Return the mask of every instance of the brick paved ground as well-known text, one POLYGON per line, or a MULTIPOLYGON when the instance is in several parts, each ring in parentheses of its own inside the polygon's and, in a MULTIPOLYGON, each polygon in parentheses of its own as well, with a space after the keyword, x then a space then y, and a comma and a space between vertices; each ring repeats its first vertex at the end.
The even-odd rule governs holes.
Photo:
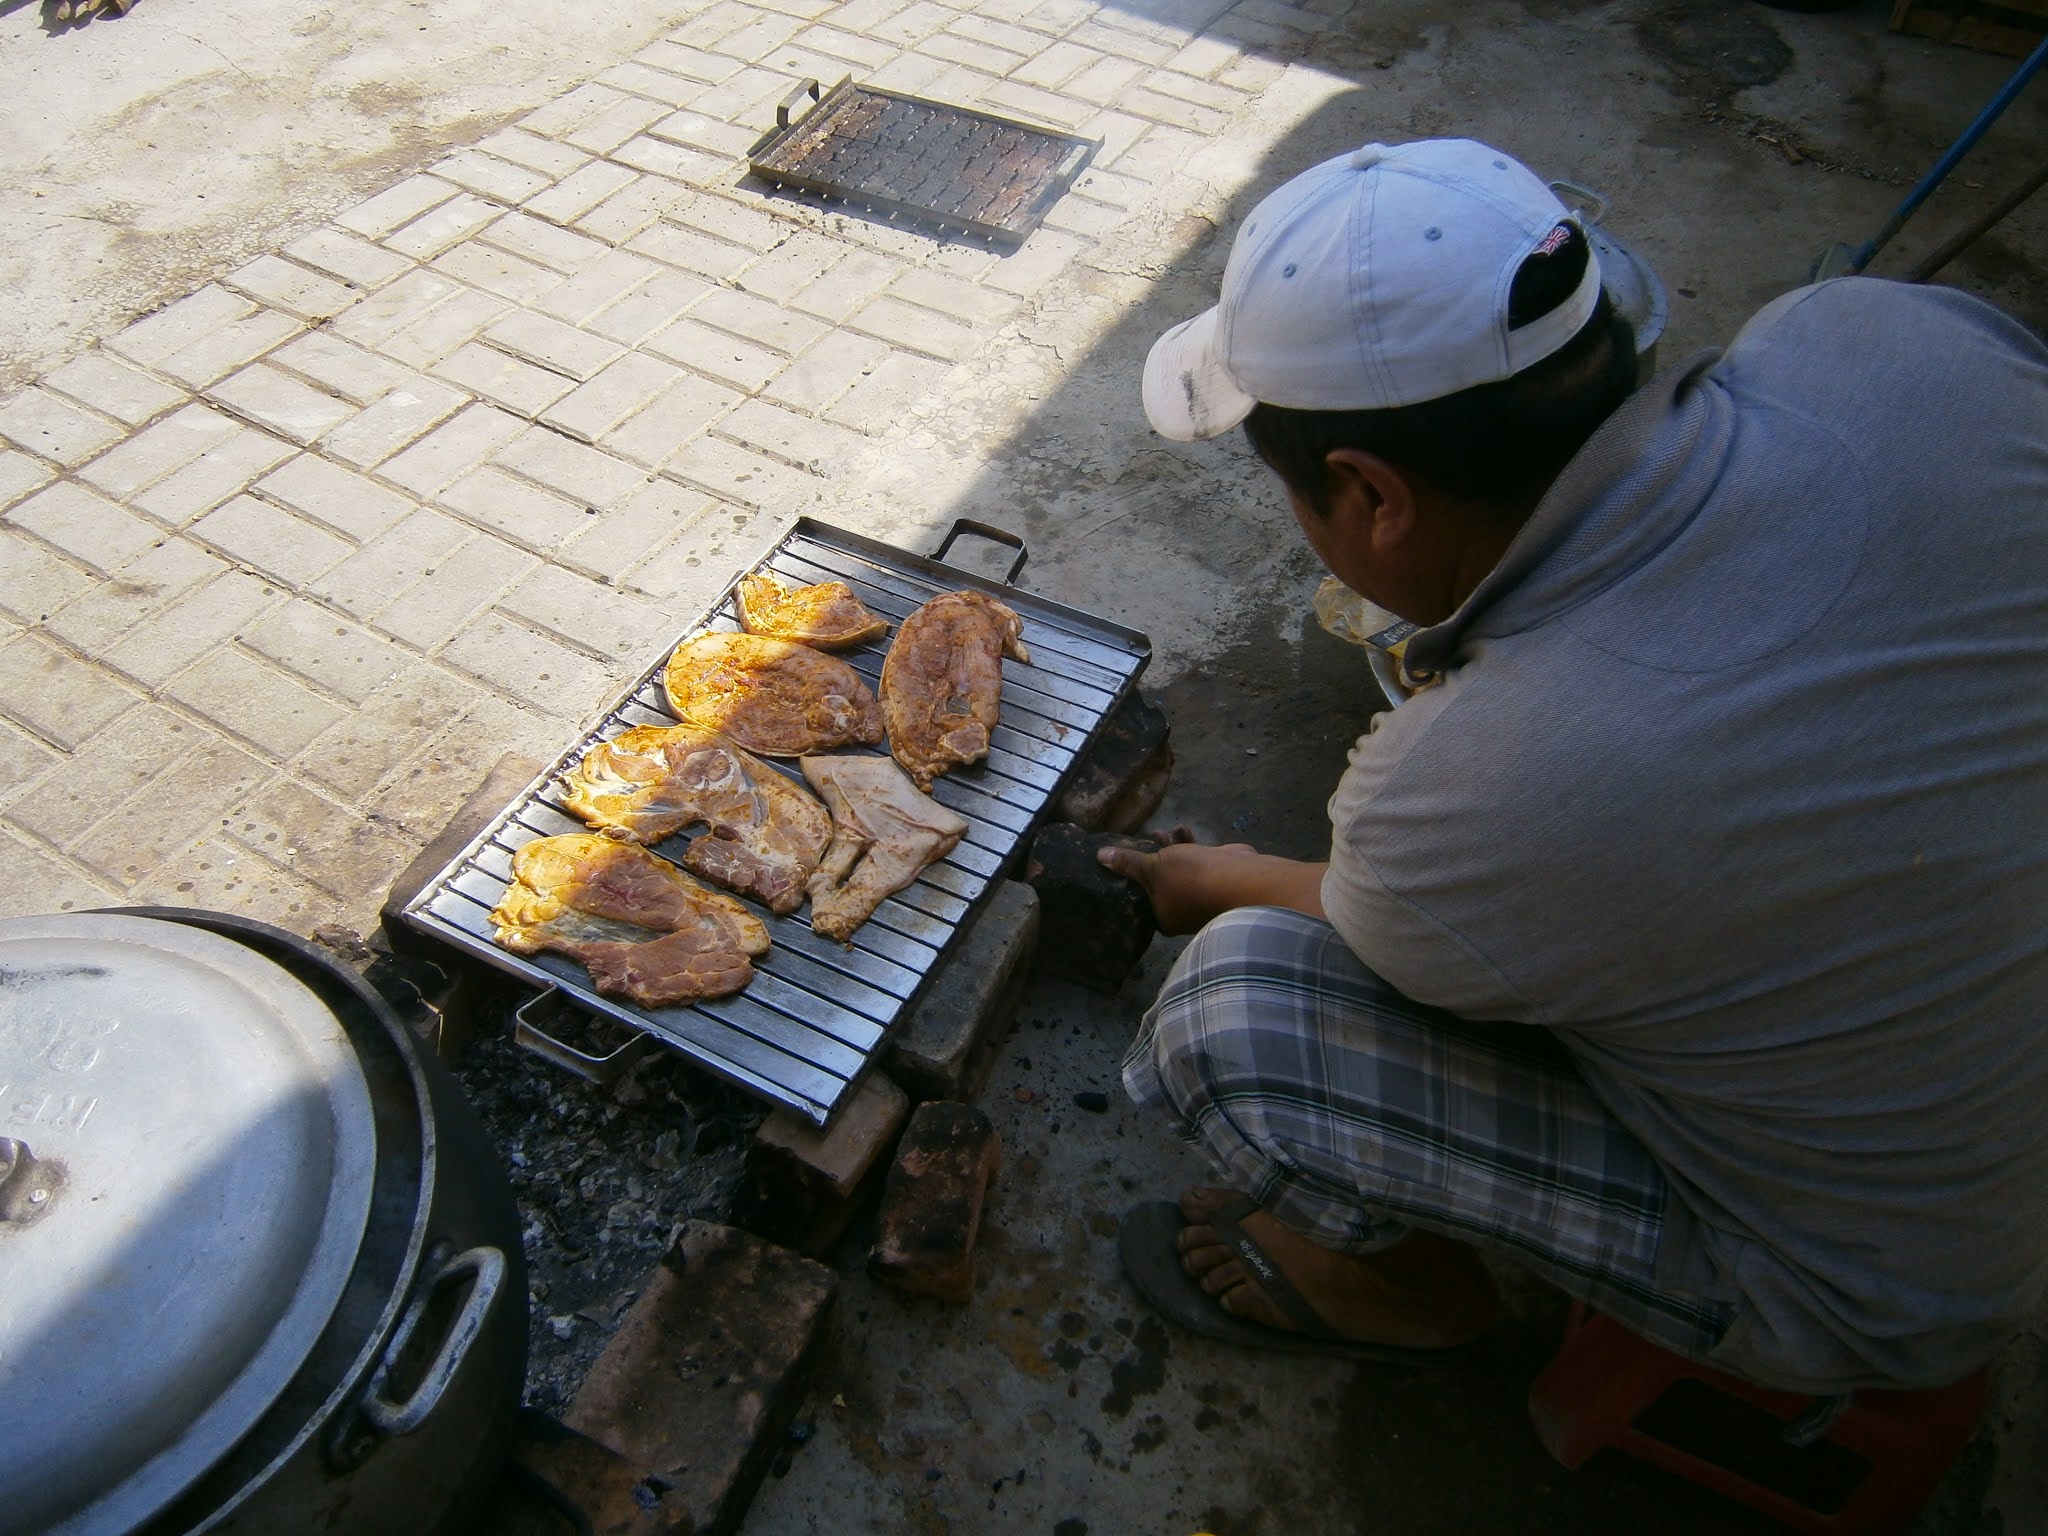
POLYGON ((1338 4, 1196 3, 1163 20, 1072 0, 714 0, 665 38, 524 118, 133 325, 0 405, 0 853, 9 875, 0 914, 146 900, 243 910, 303 931, 323 921, 366 922, 390 877, 502 751, 553 752, 624 676, 638 671, 786 516, 828 498, 837 510, 927 402, 1003 357, 988 395, 1047 372, 1047 301, 1086 264, 1100 303, 1064 306, 1057 329, 1083 338, 1163 231, 1161 190, 1283 70, 1244 45, 1300 47, 1338 4), (1020 252, 1004 258, 761 194, 741 184, 745 152, 795 79, 853 74, 875 83, 1034 118, 1105 139, 1096 164, 1020 252))

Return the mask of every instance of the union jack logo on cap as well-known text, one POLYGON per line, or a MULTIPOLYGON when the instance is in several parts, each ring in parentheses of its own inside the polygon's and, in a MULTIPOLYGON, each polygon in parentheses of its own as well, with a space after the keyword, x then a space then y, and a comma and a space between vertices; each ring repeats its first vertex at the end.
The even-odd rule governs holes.
POLYGON ((1570 238, 1573 231, 1569 224, 1560 223, 1554 227, 1544 239, 1532 252, 1532 256, 1549 256, 1555 254, 1570 238))

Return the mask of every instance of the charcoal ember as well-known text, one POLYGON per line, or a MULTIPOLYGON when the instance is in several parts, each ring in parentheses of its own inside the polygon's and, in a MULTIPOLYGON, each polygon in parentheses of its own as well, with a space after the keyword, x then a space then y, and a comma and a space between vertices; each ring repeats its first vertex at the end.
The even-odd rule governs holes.
POLYGON ((1108 719, 1081 758, 1055 810, 1060 819, 1092 831, 1131 833, 1146 825, 1164 799, 1174 763, 1169 726, 1165 714, 1134 690, 1108 719))
POLYGON ((681 1144, 679 1133, 672 1130, 660 1133, 655 1138, 650 1151, 649 1165, 656 1173, 675 1173, 682 1167, 680 1152, 681 1144))
POLYGON ((617 1327, 621 1297, 638 1292, 680 1228, 694 1216, 722 1219, 730 1209, 745 1147, 762 1112, 750 1099, 665 1053, 654 1053, 635 1071, 633 1103, 621 1104, 610 1089, 581 1083, 515 1045, 500 1020, 479 1035, 454 1069, 503 1159, 519 1212, 527 1261, 532 1322, 527 1402, 544 1412, 561 1413, 617 1327))
POLYGON ((1104 992, 1116 993, 1158 929, 1146 892, 1134 882, 1101 866, 1096 852, 1107 845, 1156 852, 1159 845, 1152 840, 1089 831, 1067 823, 1051 823, 1039 830, 1027 856, 1026 880, 1038 893, 1040 904, 1039 965, 1048 972, 1104 992))

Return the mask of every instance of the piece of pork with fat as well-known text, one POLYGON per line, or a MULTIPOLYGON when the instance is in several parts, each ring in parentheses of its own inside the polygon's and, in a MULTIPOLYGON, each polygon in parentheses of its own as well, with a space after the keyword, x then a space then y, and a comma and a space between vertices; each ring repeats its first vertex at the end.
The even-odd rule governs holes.
POLYGON ((967 820, 923 794, 892 760, 875 754, 802 758, 803 773, 831 810, 833 838, 809 883, 813 931, 845 942, 886 897, 912 884, 924 868, 952 851, 969 827, 967 820))
POLYGON ((512 882, 491 913, 496 943, 518 954, 558 952, 587 966, 598 992, 649 1007, 663 1007, 728 995, 743 989, 753 977, 751 958, 768 950, 767 927, 735 899, 699 884, 670 863, 628 842, 588 832, 536 839, 515 851, 512 882))
POLYGON ((880 701, 891 752, 921 790, 928 791, 938 774, 985 759, 999 716, 1003 657, 1027 663, 1031 656, 1021 637, 1022 621, 1011 608, 983 592, 970 590, 939 594, 904 620, 885 659, 880 681, 880 701))
POLYGON ((715 884, 759 900, 780 916, 792 913, 803 903, 807 881, 830 839, 831 823, 825 807, 796 783, 717 734, 687 725, 674 727, 637 726, 592 747, 566 778, 565 806, 602 834, 649 846, 700 822, 709 829, 678 856, 683 867, 715 884))

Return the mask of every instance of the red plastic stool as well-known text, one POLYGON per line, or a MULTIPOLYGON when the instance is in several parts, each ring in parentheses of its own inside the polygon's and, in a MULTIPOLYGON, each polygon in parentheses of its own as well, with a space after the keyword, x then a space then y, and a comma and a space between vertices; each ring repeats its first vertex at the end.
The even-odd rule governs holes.
POLYGON ((1612 1447, 1739 1501, 1811 1536, 1875 1536, 1902 1531, 1919 1510, 1975 1431, 1986 1398, 1987 1369, 1945 1388, 1917 1391, 1862 1390, 1830 1421, 1829 1401, 1755 1386, 1653 1346, 1606 1317, 1575 1304, 1561 1349, 1532 1385, 1529 1398, 1530 1417, 1545 1448, 1567 1468, 1576 1468, 1602 1448, 1612 1447), (1804 1424, 1812 1438, 1795 1433, 1804 1424))

